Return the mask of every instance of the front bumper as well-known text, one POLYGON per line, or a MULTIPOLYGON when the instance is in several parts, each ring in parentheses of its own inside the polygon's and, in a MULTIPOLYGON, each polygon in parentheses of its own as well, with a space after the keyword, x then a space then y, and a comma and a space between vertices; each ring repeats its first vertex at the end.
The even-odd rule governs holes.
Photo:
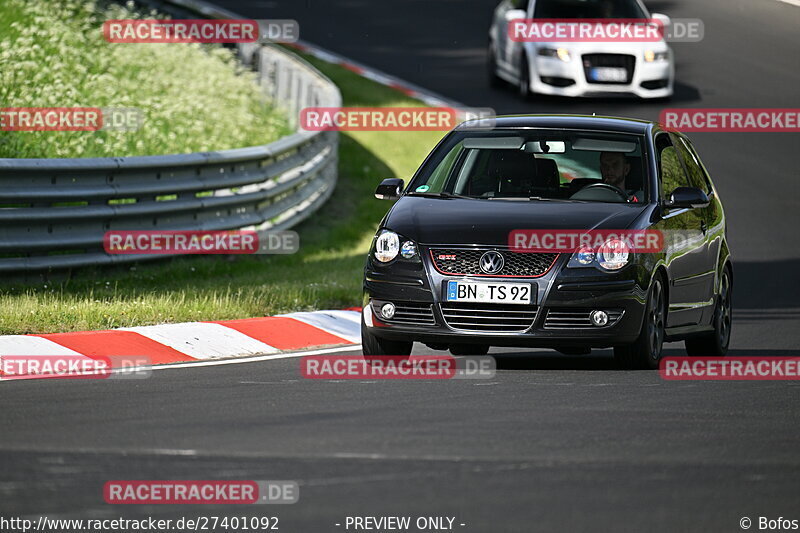
POLYGON ((569 254, 562 254, 548 272, 537 278, 489 278, 478 276, 453 276, 439 273, 423 252, 420 263, 397 262, 389 265, 381 265, 369 258, 365 271, 363 310, 365 326, 376 336, 392 340, 411 340, 428 344, 487 344, 497 346, 540 347, 607 347, 629 344, 635 341, 641 330, 650 275, 634 262, 616 273, 605 273, 592 268, 565 269, 569 254), (446 301, 444 288, 449 280, 533 283, 536 301, 530 305, 457 304, 446 301), (605 310, 611 318, 607 326, 594 326, 588 318, 592 310, 605 310), (388 320, 381 317, 379 308, 388 301, 396 305, 396 316, 388 320))
POLYGON ((557 58, 534 55, 531 60, 530 70, 531 88, 533 93, 577 97, 593 97, 623 95, 633 95, 644 99, 669 97, 673 95, 674 75, 674 66, 671 54, 669 60, 648 63, 636 57, 630 82, 623 84, 588 82, 582 58, 577 56, 567 63, 557 58))

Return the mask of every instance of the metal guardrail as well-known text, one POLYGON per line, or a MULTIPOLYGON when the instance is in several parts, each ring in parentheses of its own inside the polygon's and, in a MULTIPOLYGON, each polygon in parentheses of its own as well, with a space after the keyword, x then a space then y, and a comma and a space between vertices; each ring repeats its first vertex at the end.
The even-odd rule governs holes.
MULTIPOLYGON (((258 231, 288 229, 310 215, 330 197, 337 181, 338 135, 335 131, 323 132, 298 132, 267 145, 214 152, 159 156, 71 159, 0 159, 0 272, 80 267, 157 258, 162 256, 132 254, 108 255, 103 248, 103 235, 110 230, 211 230, 254 229, 258 231)), ((294 128, 300 108, 308 106, 342 106, 338 88, 316 69, 298 57, 272 45, 245 44, 238 47, 242 61, 255 67, 265 96, 287 113, 294 128)))

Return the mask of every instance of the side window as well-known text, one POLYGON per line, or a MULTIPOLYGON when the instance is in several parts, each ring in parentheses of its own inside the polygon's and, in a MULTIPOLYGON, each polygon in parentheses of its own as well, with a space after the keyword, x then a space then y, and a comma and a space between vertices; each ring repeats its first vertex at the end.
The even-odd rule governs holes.
POLYGON ((660 198, 665 201, 676 187, 683 187, 688 186, 688 182, 676 149, 666 134, 660 134, 656 140, 656 147, 658 156, 659 170, 660 198))
POLYGON ((428 187, 427 192, 438 193, 443 191, 448 179, 451 175, 456 160, 464 150, 461 142, 454 146, 437 166, 428 179, 426 183, 428 187))
POLYGON ((675 143, 679 148, 679 152, 687 170, 690 186, 698 188, 707 193, 711 193, 711 188, 708 179, 696 154, 687 141, 680 137, 673 136, 675 143))

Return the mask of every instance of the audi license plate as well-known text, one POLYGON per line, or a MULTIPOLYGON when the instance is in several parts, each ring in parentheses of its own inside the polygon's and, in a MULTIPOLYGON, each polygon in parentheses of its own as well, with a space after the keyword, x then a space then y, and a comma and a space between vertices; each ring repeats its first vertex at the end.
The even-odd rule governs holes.
POLYGON ((531 304, 534 298, 532 284, 452 281, 448 281, 446 297, 446 301, 461 302, 488 303, 519 304, 531 304))
POLYGON ((598 67, 590 69, 590 77, 592 81, 603 82, 627 82, 627 70, 624 68, 602 67, 598 67))

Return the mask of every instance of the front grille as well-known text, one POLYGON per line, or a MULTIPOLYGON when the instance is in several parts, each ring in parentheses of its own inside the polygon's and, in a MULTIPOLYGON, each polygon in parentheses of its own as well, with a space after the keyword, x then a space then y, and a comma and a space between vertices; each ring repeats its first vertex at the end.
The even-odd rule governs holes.
POLYGON ((441 304, 441 311, 447 325, 455 329, 488 332, 523 332, 529 329, 535 321, 539 306, 521 305, 504 305, 448 302, 441 304))
POLYGON ((582 56, 585 75, 588 83, 597 84, 606 84, 615 85, 630 84, 633 78, 636 60, 635 56, 626 54, 586 54, 582 56), (607 67, 624 68, 627 73, 627 79, 623 81, 614 82, 598 81, 591 80, 590 70, 595 67, 607 67))
MULTIPOLYGON (((590 317, 593 309, 550 308, 547 312, 544 325, 544 329, 598 329, 602 328, 592 324, 590 317)), ((601 327, 608 327, 612 326, 618 322, 622 316, 624 310, 616 309, 601 309, 608 314, 609 319, 607 325, 601 327)))
POLYGON ((373 301, 372 303, 375 314, 380 320, 389 324, 432 326, 436 324, 431 304, 408 302, 392 302, 395 306, 395 313, 392 319, 386 319, 381 316, 380 311, 381 306, 387 301, 373 301))
POLYGON ((503 268, 496 274, 490 275, 483 272, 480 268, 480 258, 488 249, 453 249, 437 248, 430 251, 432 260, 435 267, 440 273, 451 275, 468 275, 494 277, 540 277, 549 271, 558 257, 558 253, 520 253, 495 250, 503 256, 504 262, 503 268))

